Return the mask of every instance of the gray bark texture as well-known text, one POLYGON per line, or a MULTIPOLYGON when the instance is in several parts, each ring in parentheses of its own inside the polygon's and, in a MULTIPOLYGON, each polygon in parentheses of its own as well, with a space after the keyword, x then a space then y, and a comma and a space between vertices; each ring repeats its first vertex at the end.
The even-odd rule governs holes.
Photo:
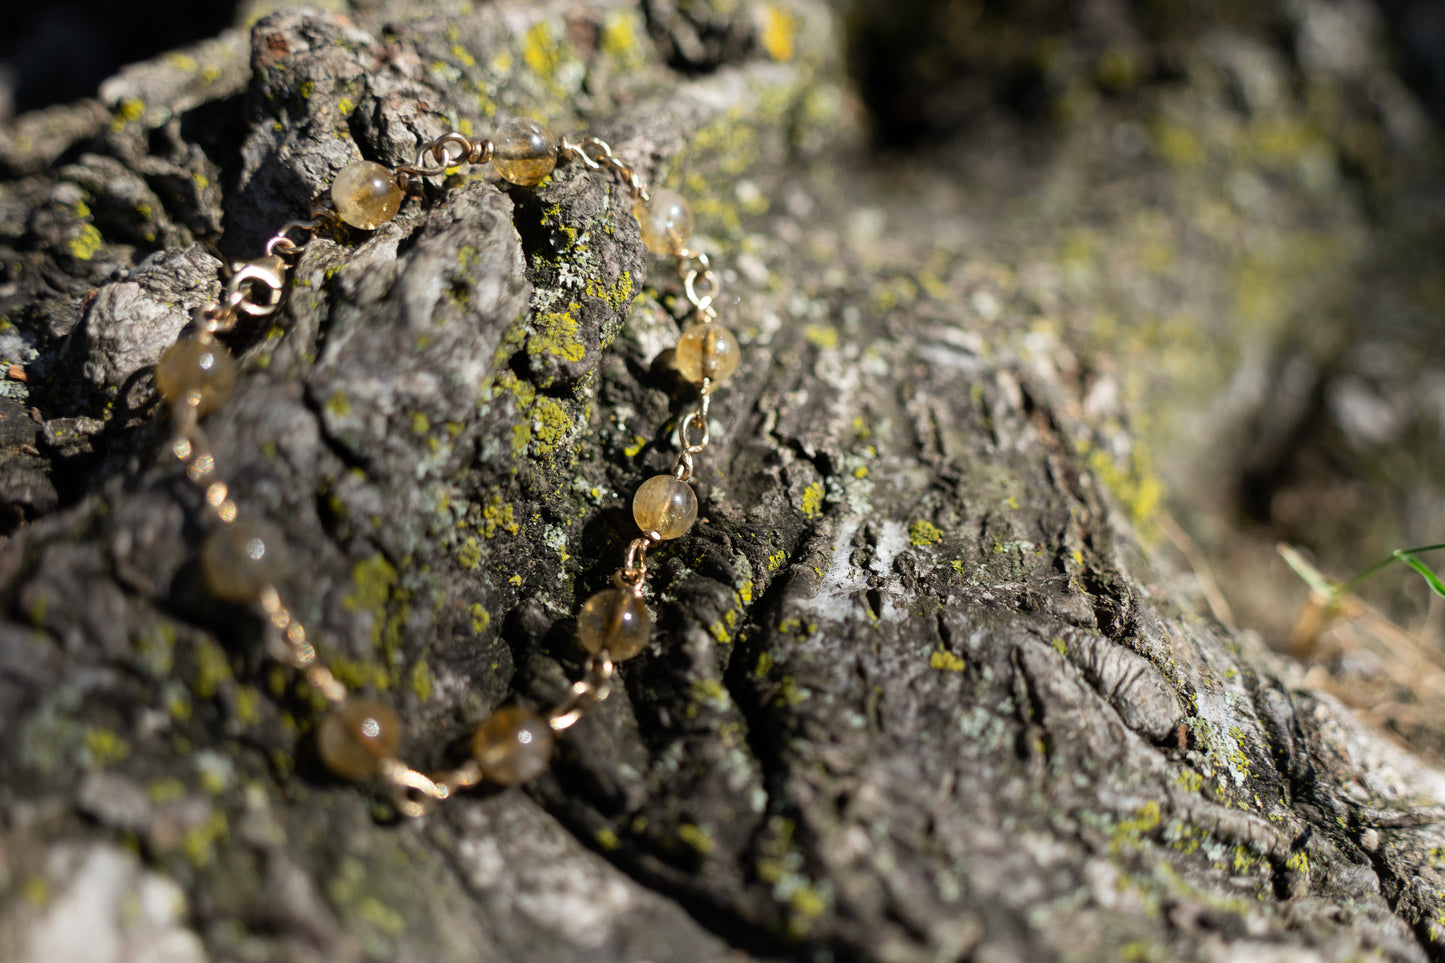
MULTIPOLYGON (((1445 925, 1445 776, 1304 683, 1305 667, 1207 613, 1193 576, 1150 535, 1157 487, 1132 420, 1149 414, 1170 490, 1208 487, 1206 450, 1235 465, 1241 396, 1258 410, 1278 399, 1256 353, 1292 336, 1258 322, 1261 301, 1306 319, 1370 238, 1324 137, 1305 137, 1279 52, 1238 24, 1185 38, 1155 88, 1127 68, 1145 41, 1102 21, 1098 79, 1057 100, 1051 149, 961 93, 891 119, 969 128, 911 156, 869 157, 843 57, 883 21, 872 3, 841 12, 817 3, 554 2, 435 5, 372 0, 344 13, 290 9, 112 77, 95 100, 18 117, 0 137, 1 352, 11 369, 0 404, 0 492, 12 534, 0 554, 0 957, 12 961, 625 961, 1422 960, 1440 957, 1445 925), (256 610, 212 599, 197 569, 209 514, 174 458, 150 368, 241 261, 287 220, 305 217, 339 168, 361 157, 402 165, 448 128, 480 135, 511 114, 602 136, 649 180, 690 196, 745 360, 713 402, 713 447, 698 461, 699 525, 649 558, 654 642, 621 668, 611 696, 562 737, 550 771, 523 788, 472 790, 418 821, 396 818, 382 794, 327 776, 313 745, 323 705, 274 655, 273 631, 256 610), (1227 197, 1210 156, 1236 129, 1200 118, 1262 117, 1280 129, 1227 197), (1195 336, 1151 357, 1117 326, 1154 304, 1195 336), (1236 244, 1255 252, 1303 236, 1329 235, 1231 282, 1236 244), (1188 268, 1134 285, 1156 254, 1188 268), (1226 413, 1198 427, 1206 395, 1226 413)), ((405 722, 404 756, 422 769, 459 762, 475 725, 499 704, 553 705, 582 670, 572 631, 581 601, 609 583, 635 530, 628 506, 635 485, 671 464, 677 422, 696 398, 669 368, 681 285, 642 248, 627 193, 615 179, 565 164, 537 189, 510 188, 476 167, 435 179, 376 232, 322 232, 296 256, 279 313, 226 337, 242 369, 232 398, 202 424, 244 518, 281 527, 290 566, 279 587, 339 679, 393 704, 405 722)), ((1403 139, 1430 123, 1387 83, 1371 95, 1403 139)), ((1302 4, 1272 29, 1306 32, 1355 8, 1302 4)), ((1338 57, 1316 70, 1347 88, 1372 66, 1338 57)))

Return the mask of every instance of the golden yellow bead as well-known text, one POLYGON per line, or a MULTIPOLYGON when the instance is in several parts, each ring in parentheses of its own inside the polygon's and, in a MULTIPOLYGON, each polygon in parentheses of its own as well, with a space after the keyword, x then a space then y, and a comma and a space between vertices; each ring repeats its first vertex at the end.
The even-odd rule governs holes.
POLYGON ((198 414, 203 415, 217 408, 229 398, 235 382, 235 365, 228 352, 214 341, 203 342, 195 338, 185 338, 178 341, 162 354, 154 369, 155 383, 160 394, 171 406, 194 405, 198 414))
POLYGON ((496 132, 492 164, 504 179, 519 186, 535 186, 555 168, 557 156, 556 141, 549 129, 538 121, 522 118, 516 118, 505 123, 496 132))
POLYGON ((497 710, 477 729, 473 742, 473 752, 486 778, 496 783, 510 785, 529 781, 542 773, 549 766, 554 740, 552 730, 544 718, 521 707, 509 706, 497 710))
POLYGON ((615 660, 620 661, 632 658, 644 649, 649 639, 651 626, 650 617, 643 599, 635 592, 618 589, 606 589, 591 596, 583 606, 578 619, 578 635, 580 644, 593 654, 605 651, 615 660))
POLYGON ((401 740, 402 731, 399 716, 388 706, 375 700, 351 699, 325 717, 317 731, 317 752, 328 769, 336 775, 351 780, 362 780, 376 775, 383 760, 394 757, 401 740))
POLYGON ((217 597, 231 601, 246 602, 254 600, 267 585, 273 584, 285 574, 287 567, 283 535, 275 527, 264 523, 240 521, 217 529, 203 543, 200 557, 202 574, 209 590, 217 597))
POLYGON ((708 378, 715 383, 724 380, 734 373, 739 363, 740 351, 736 338, 729 330, 714 323, 695 325, 682 334, 675 350, 675 366, 684 378, 697 384, 708 378))
POLYGON ((698 506, 696 496, 690 485, 669 475, 659 475, 649 479, 638 488, 633 500, 634 519, 643 532, 654 531, 664 540, 676 538, 685 533, 696 520, 698 506))
POLYGON ((694 227, 694 219, 687 201, 676 192, 666 189, 654 191, 649 201, 639 201, 634 207, 633 213, 639 224, 643 241, 650 250, 659 255, 671 255, 682 249, 691 237, 694 227))
POLYGON ((360 161, 347 166, 336 176, 331 189, 332 201, 340 218, 349 225, 366 230, 373 230, 394 217, 400 208, 404 195, 391 170, 382 164, 370 161, 360 161))

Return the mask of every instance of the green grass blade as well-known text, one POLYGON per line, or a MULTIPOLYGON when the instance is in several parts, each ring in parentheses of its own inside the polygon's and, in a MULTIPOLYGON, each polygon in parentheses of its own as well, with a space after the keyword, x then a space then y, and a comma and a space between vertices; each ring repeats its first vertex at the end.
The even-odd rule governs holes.
POLYGON ((1409 566, 1423 577, 1433 593, 1445 599, 1445 582, 1413 553, 1445 547, 1441 545, 1435 545, 1418 549, 1396 550, 1392 556, 1409 566))
POLYGON ((1306 584, 1313 592, 1332 600, 1338 597, 1340 590, 1336 584, 1316 568, 1295 549, 1291 546, 1282 542, 1277 545, 1277 550, 1286 563, 1306 584))

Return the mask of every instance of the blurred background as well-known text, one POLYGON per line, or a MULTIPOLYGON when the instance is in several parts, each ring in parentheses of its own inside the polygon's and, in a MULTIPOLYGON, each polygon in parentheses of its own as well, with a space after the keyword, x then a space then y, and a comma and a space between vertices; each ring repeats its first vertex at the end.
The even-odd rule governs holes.
POLYGON ((0 121, 19 113, 94 95, 100 82, 126 64, 148 59, 159 53, 208 37, 237 21, 239 4, 230 0, 189 3, 166 0, 132 3, 107 3, 96 0, 49 0, 43 3, 6 3, 0 12, 0 88, 0 121))
MULTIPOLYGON (((1106 421, 1121 411, 1129 428, 1111 452, 1089 452, 1090 462, 1129 510, 1144 541, 1195 574, 1212 614, 1312 663, 1311 682, 1339 696, 1422 751, 1445 758, 1445 602, 1403 564, 1390 564, 1345 592, 1318 590, 1361 573, 1396 550, 1445 542, 1445 176, 1439 128, 1445 116, 1445 4, 1437 0, 1280 0, 1269 2, 861 0, 850 7, 850 63, 881 153, 931 157, 987 216, 988 233, 978 256, 1005 264, 1045 344, 1076 356, 1087 414, 1106 421)), ((1445 570, 1445 551, 1420 556, 1445 570)))

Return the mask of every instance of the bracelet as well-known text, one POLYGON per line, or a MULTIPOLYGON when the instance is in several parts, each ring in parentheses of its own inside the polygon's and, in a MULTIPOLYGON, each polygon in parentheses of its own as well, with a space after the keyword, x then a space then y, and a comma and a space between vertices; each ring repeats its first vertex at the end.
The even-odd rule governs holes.
POLYGON ((215 527, 200 548, 200 570, 208 590, 219 599, 255 606, 284 641, 283 657, 331 707, 316 729, 318 756, 332 773, 347 780, 377 780, 387 787, 399 813, 417 817, 460 790, 487 781, 504 785, 527 782, 548 768, 556 734, 574 725, 589 707, 607 698, 616 663, 641 653, 651 636, 651 620, 643 596, 649 549, 686 533, 697 518, 698 502, 691 483, 696 459, 710 444, 709 407, 714 388, 736 370, 740 352, 735 336, 715 321, 720 282, 706 255, 688 247, 694 222, 686 200, 671 190, 650 190, 635 168, 616 157, 607 143, 595 137, 557 139, 538 121, 515 118, 496 129, 495 141, 450 131, 421 148, 413 164, 392 167, 363 159, 336 175, 328 197, 307 220, 288 221, 264 244, 264 256, 236 265, 222 296, 196 310, 195 332, 166 349, 153 369, 156 388, 170 409, 173 429, 171 451, 203 494, 215 527), (588 653, 583 673, 560 703, 541 713, 510 705, 495 710, 474 732, 471 758, 450 770, 424 775, 398 758, 403 726, 395 711, 383 702, 351 693, 321 661, 306 629, 276 588, 287 569, 284 539, 276 526, 243 518, 200 428, 200 419, 226 402, 236 382, 236 364, 217 338, 247 319, 271 315, 282 301, 291 259, 319 232, 343 224, 369 232, 395 217, 406 197, 427 178, 490 162, 503 180, 523 188, 537 185, 564 161, 616 175, 629 190, 644 243, 655 254, 672 258, 689 306, 673 362, 681 377, 696 387, 698 405, 679 422, 679 449, 668 472, 645 480, 633 495, 632 512, 641 534, 630 541, 610 587, 591 595, 578 612, 577 640, 588 653))

